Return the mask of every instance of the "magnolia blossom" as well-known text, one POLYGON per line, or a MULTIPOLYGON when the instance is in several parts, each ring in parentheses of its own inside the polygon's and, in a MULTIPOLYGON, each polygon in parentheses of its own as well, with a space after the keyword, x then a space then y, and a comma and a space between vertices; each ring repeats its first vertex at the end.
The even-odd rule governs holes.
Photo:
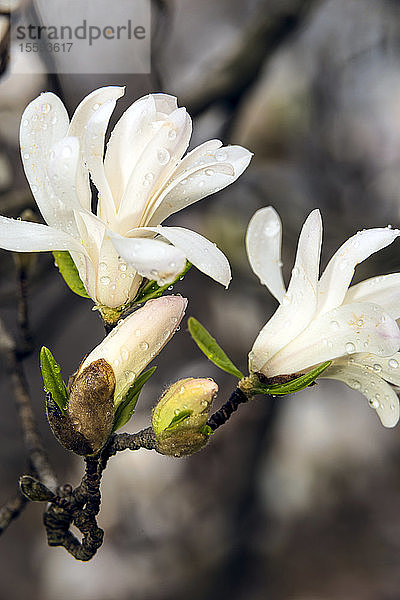
POLYGON ((158 354, 175 333, 183 317, 187 304, 187 300, 180 296, 164 296, 157 299, 150 300, 142 307, 120 322, 94 350, 88 355, 79 368, 76 377, 87 367, 96 360, 103 359, 112 367, 116 381, 114 396, 114 405, 117 406, 123 399, 136 378, 153 358, 158 354))
POLYGON ((143 278, 154 279, 161 285, 172 282, 183 269, 187 259, 199 269, 225 286, 230 283, 230 270, 226 257, 210 242, 198 234, 180 227, 160 227, 161 223, 172 214, 234 182, 249 164, 251 153, 240 146, 223 147, 219 140, 211 140, 197 147, 182 158, 188 146, 192 128, 190 117, 184 108, 178 108, 176 98, 165 94, 152 94, 138 100, 128 108, 114 128, 104 154, 105 134, 117 100, 124 94, 124 88, 111 86, 98 89, 87 96, 76 109, 71 121, 61 100, 53 93, 44 93, 28 105, 22 117, 20 132, 21 153, 26 175, 38 206, 47 225, 31 223, 0 217, 0 248, 24 252, 63 250, 70 252, 88 293, 96 303, 113 308, 118 307, 133 299, 143 278), (93 215, 90 179, 98 192, 97 212, 93 215))
POLYGON ((400 273, 371 278, 349 288, 356 265, 374 253, 390 244, 400 235, 400 231, 388 227, 360 231, 344 243, 334 255, 319 278, 319 269, 322 234, 322 223, 319 211, 315 210, 310 214, 303 226, 299 239, 296 258, 289 286, 285 291, 281 268, 281 247, 282 225, 279 217, 273 208, 267 207, 256 212, 249 224, 246 239, 247 252, 253 271, 279 302, 280 306, 258 335, 249 356, 250 372, 259 372, 268 377, 306 371, 326 361, 333 361, 330 367, 323 373, 323 377, 339 379, 365 395, 385 426, 395 426, 399 417, 399 404, 396 394, 387 382, 400 386, 400 331, 396 321, 400 316, 400 273))

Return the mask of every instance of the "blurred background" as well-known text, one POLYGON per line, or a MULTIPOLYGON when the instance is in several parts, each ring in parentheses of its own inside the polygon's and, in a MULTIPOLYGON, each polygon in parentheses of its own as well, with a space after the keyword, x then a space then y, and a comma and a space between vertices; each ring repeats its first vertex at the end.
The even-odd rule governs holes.
MULTIPOLYGON (((400 3, 395 0, 156 0, 152 1, 152 71, 150 75, 11 75, 3 59, 0 83, 0 214, 17 217, 26 207, 35 208, 19 159, 18 128, 23 108, 43 90, 56 91, 71 113, 83 96, 101 85, 127 85, 126 96, 119 102, 111 125, 135 99, 153 90, 175 94, 195 120, 191 147, 212 138, 246 146, 256 154, 249 168, 234 185, 170 218, 167 224, 185 226, 213 239, 232 261, 233 277, 229 293, 194 269, 173 290, 190 298, 188 313, 207 325, 239 367, 246 370, 246 356, 259 330, 277 306, 248 267, 243 241, 248 221, 256 209, 271 204, 280 212, 284 225, 284 261, 286 277, 292 269, 299 228, 312 208, 321 208, 325 230, 323 266, 337 246, 360 228, 400 224, 400 3)), ((30 505, 0 539, 0 599, 65 600, 76 597, 82 600, 221 600, 398 600, 400 581, 400 429, 385 430, 363 396, 337 382, 324 381, 297 395, 270 403, 261 397, 242 407, 201 453, 186 459, 171 459, 146 451, 122 453, 111 461, 102 481, 103 502, 98 524, 106 531, 104 544, 90 564, 77 563, 63 549, 47 547, 39 505, 30 505)), ((66 375, 73 373, 83 356, 103 338, 102 325, 90 302, 73 295, 58 274, 50 254, 38 255, 30 283, 30 316, 37 351, 25 362, 36 413, 52 461, 61 480, 77 484, 81 476, 82 462, 61 448, 51 435, 44 414, 43 386, 38 365, 38 349, 44 344, 50 347, 66 375)), ((186 376, 213 376, 221 388, 216 404, 223 404, 234 387, 234 379, 213 367, 190 340, 185 323, 156 362, 158 370, 143 392, 135 417, 125 429, 132 432, 149 425, 152 406, 167 384, 186 376)), ((17 477, 26 470, 26 458, 7 376, 1 371, 2 416, 0 420, 0 503, 15 492, 17 477)), ((12 254, 0 251, 0 314, 15 332, 15 274, 12 254)), ((400 270, 400 251, 398 242, 358 267, 355 280, 400 270)), ((7 2, 0 1, 0 53, 7 43, 7 2)))

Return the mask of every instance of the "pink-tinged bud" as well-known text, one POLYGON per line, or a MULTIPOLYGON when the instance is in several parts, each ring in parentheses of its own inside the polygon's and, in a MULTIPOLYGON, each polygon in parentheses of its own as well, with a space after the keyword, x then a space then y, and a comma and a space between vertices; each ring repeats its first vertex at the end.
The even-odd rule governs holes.
POLYGON ((94 361, 104 359, 112 368, 116 382, 114 397, 114 406, 117 407, 123 399, 136 378, 147 365, 162 349, 175 333, 183 317, 188 300, 180 296, 165 296, 147 302, 143 307, 137 310, 115 327, 111 332, 87 357, 78 370, 77 376, 94 361))
POLYGON ((219 387, 212 379, 204 379, 186 378, 171 385, 162 396, 154 409, 152 423, 157 442, 157 450, 163 454, 179 457, 191 454, 202 448, 207 442, 211 431, 206 425, 209 415, 211 404, 217 393, 219 387))

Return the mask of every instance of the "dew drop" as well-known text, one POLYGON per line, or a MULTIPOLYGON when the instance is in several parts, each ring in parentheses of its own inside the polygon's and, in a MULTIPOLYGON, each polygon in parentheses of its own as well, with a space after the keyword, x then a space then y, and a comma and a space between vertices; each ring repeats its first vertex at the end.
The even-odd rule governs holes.
POLYGON ((162 165, 166 165, 169 161, 170 159, 170 155, 167 149, 163 148, 160 148, 157 152, 157 158, 158 162, 162 165))
POLYGON ((330 323, 330 326, 334 329, 339 329, 340 326, 338 321, 334 320, 333 319, 330 323))
POLYGON ((50 104, 48 103, 44 103, 41 107, 41 109, 42 113, 46 114, 50 112, 51 108, 50 104))
POLYGON ((135 378, 136 375, 135 374, 133 371, 126 371, 124 374, 127 381, 129 382, 133 382, 135 378))
POLYGON ((208 176, 213 176, 215 173, 216 172, 212 169, 206 169, 205 171, 205 175, 208 176))
POLYGON ((30 158, 30 154, 27 152, 23 154, 23 158, 26 159, 26 160, 30 158))
POLYGON ((360 319, 356 322, 357 326, 361 327, 365 324, 364 323, 363 319, 360 319))
POLYGON ((123 361, 127 361, 129 359, 130 353, 128 348, 123 346, 122 346, 120 350, 121 356, 121 358, 123 361))
POLYGON ((119 266, 119 270, 123 272, 125 272, 127 270, 127 266, 126 263, 121 263, 119 266))
POLYGON ((100 282, 104 285, 109 285, 111 280, 110 279, 109 277, 105 276, 104 276, 100 278, 100 282))
POLYGON ((361 387, 361 385, 359 381, 355 380, 353 380, 351 384, 351 387, 356 390, 359 390, 361 387))
POLYGON ((376 363, 373 366, 373 370, 378 373, 382 371, 382 366, 380 364, 376 363))
POLYGON ((398 368, 399 364, 397 360, 395 359, 390 359, 388 362, 389 367, 393 369, 398 368))
POLYGON ((356 350, 356 349, 355 345, 351 342, 347 342, 345 346, 346 353, 350 354, 355 352, 356 350))
POLYGON ((65 146, 62 151, 62 156, 63 158, 67 158, 71 157, 72 154, 72 150, 70 146, 65 146))
POLYGON ((146 342, 144 341, 140 343, 140 349, 143 351, 145 351, 149 349, 149 344, 146 342))
POLYGON ((369 402, 370 406, 375 409, 379 408, 379 401, 376 399, 370 399, 369 402))
POLYGON ((224 149, 220 149, 215 153, 215 157, 218 162, 222 162, 227 160, 227 153, 224 149))
POLYGON ((172 129, 168 132, 168 137, 171 141, 172 140, 176 139, 177 135, 176 131, 172 129))
POLYGON ((24 127, 28 127, 29 123, 30 122, 26 119, 24 119, 22 123, 22 124, 24 127))
POLYGON ((92 108, 93 111, 97 111, 100 107, 100 104, 96 103, 95 103, 92 108))

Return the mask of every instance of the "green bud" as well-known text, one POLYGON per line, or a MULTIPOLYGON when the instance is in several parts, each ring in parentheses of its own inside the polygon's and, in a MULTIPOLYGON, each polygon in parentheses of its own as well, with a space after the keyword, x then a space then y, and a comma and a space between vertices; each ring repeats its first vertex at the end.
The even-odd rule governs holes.
POLYGON ((29 500, 34 501, 49 501, 55 498, 54 493, 38 480, 30 475, 24 475, 20 477, 19 484, 21 491, 29 500))
POLYGON ((188 378, 179 381, 170 386, 160 399, 153 413, 152 425, 156 439, 158 452, 167 455, 179 457, 192 454, 202 448, 207 443, 211 431, 206 425, 209 415, 211 404, 217 393, 219 387, 212 379, 202 379, 188 378))

